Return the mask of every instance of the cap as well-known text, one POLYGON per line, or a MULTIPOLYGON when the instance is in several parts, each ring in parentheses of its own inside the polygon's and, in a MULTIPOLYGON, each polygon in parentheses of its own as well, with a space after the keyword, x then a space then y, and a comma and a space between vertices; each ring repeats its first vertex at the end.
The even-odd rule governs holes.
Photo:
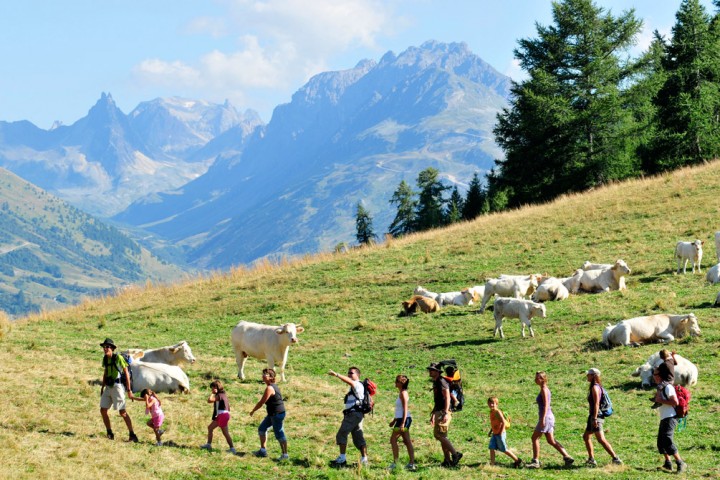
POLYGON ((589 368, 591 369, 587 370, 586 375, 591 374, 595 375, 600 376, 601 374, 600 370, 596 368, 589 368))
POLYGON ((112 348, 114 351, 116 348, 116 346, 111 338, 107 338, 99 345, 103 347, 106 346, 108 346, 112 348))
POLYGON ((434 370, 440 372, 441 372, 441 370, 439 364, 435 362, 433 362, 427 367, 425 368, 428 370, 434 370))

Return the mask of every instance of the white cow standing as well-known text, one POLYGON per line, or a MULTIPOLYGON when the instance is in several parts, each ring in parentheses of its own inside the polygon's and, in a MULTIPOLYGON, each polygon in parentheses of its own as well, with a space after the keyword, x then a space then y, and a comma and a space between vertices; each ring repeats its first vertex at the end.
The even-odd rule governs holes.
POLYGON ((687 242, 681 241, 677 242, 675 252, 675 257, 677 260, 678 267, 677 272, 679 275, 682 265, 682 273, 685 274, 688 261, 692 261, 692 273, 695 273, 696 267, 697 267, 698 272, 701 272, 701 262, 703 254, 702 246, 705 242, 698 239, 692 242, 687 242))
MULTIPOLYGON (((681 385, 686 387, 693 386, 697 383, 699 372, 698 367, 681 355, 675 353, 674 357, 676 364, 674 370, 674 384, 681 385)), ((654 368, 658 367, 663 361, 658 351, 649 357, 646 363, 637 368, 630 376, 640 377, 642 387, 649 387, 655 384, 652 373, 654 368)))
POLYGON ((700 330, 696 316, 692 313, 683 315, 660 314, 637 317, 621 321, 615 325, 610 324, 603 330, 602 343, 609 348, 614 345, 632 345, 654 341, 669 342, 687 335, 700 335, 700 330))
POLYGON ((280 362, 280 372, 282 381, 286 381, 285 370, 290 345, 298 342, 297 334, 302 333, 304 328, 293 323, 289 323, 279 326, 273 326, 241 321, 232 330, 231 339, 235 354, 238 368, 238 376, 241 380, 245 380, 244 365, 248 355, 261 360, 266 358, 268 367, 274 369, 276 362, 280 362))
POLYGON ((504 335, 502 327, 503 323, 503 318, 519 318, 522 324, 522 336, 525 337, 525 333, 526 325, 529 329, 531 337, 535 337, 530 320, 534 317, 546 318, 546 308, 544 304, 538 303, 528 300, 499 297, 495 299, 493 307, 493 314, 495 321, 494 337, 500 332, 500 337, 504 339, 504 335))
POLYGON ((132 385, 133 391, 140 392, 145 389, 150 389, 155 392, 166 393, 174 393, 178 391, 188 393, 190 389, 190 383, 188 377, 179 366, 162 363, 151 363, 138 360, 134 360, 129 366, 132 372, 132 385))

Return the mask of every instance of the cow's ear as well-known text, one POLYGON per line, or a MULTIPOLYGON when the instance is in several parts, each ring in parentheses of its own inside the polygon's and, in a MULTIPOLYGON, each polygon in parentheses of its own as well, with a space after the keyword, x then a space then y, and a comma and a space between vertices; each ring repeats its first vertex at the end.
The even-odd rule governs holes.
POLYGON ((178 347, 171 347, 170 350, 170 352, 174 354, 175 353, 176 353, 181 349, 178 347))
POLYGON ((285 331, 284 330, 282 327, 280 328, 275 329, 275 331, 277 334, 281 334, 285 331))
POLYGON ((685 324, 689 323, 689 318, 685 318, 683 319, 682 319, 680 323, 683 324, 685 324))
POLYGON ((302 333, 304 330, 305 329, 301 326, 297 326, 296 328, 296 332, 298 333, 302 333))

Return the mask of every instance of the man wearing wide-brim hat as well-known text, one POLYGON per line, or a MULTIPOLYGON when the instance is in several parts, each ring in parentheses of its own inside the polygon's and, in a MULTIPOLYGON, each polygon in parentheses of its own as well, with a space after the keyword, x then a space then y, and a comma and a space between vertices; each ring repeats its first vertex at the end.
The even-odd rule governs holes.
POLYGON ((112 339, 107 338, 99 345, 103 348, 104 354, 102 363, 103 369, 103 376, 102 380, 100 408, 101 414, 107 433, 108 439, 114 440, 114 435, 108 413, 110 407, 117 410, 125 422, 129 431, 129 441, 135 442, 139 441, 133 430, 132 422, 130 417, 126 410, 125 395, 126 390, 131 400, 135 400, 130 383, 129 367, 122 355, 115 354, 116 346, 112 339))
POLYGON ((448 429, 451 421, 450 404, 450 384, 442 375, 441 366, 437 363, 431 363, 426 369, 433 382, 434 402, 433 410, 430 417, 430 423, 433 428, 434 437, 440 442, 445 460, 440 465, 444 467, 453 467, 457 465, 464 454, 456 450, 448 438, 448 429))

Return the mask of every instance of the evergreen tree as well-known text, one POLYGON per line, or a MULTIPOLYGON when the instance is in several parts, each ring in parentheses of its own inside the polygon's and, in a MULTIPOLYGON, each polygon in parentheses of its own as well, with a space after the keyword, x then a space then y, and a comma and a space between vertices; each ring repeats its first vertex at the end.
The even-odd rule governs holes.
POLYGON ((418 173, 417 184, 419 191, 419 197, 416 209, 417 230, 422 231, 442 226, 444 223, 443 206, 445 202, 442 194, 449 188, 442 184, 438 178, 439 173, 437 169, 430 167, 418 173))
POLYGON ((453 188, 449 199, 447 205, 445 217, 445 223, 448 224, 456 223, 463 219, 462 212, 464 201, 461 195, 458 190, 457 186, 453 187, 453 188))
POLYGON ((475 173, 470 183, 462 208, 462 218, 466 220, 472 220, 482 213, 486 213, 488 210, 482 211, 485 203, 485 193, 482 188, 478 174, 475 173))
POLYGON ((360 201, 357 205, 356 222, 356 238, 358 243, 362 245, 373 243, 377 237, 373 230, 372 222, 372 218, 369 212, 364 207, 360 201))
POLYGON ((672 38, 666 48, 663 65, 667 77, 655 100, 657 108, 658 133, 653 150, 654 164, 650 165, 651 171, 659 171, 704 161, 720 155, 720 80, 720 57, 718 47, 718 22, 712 20, 698 0, 683 0, 676 15, 676 22, 672 30, 672 38))
POLYGON ((589 0, 561 0, 553 3, 554 25, 547 27, 537 25, 538 39, 521 39, 514 55, 530 76, 526 81, 513 84, 511 106, 499 114, 494 132, 498 143, 505 152, 505 160, 495 160, 498 167, 493 188, 507 196, 509 207, 547 200, 565 192, 582 190, 608 181, 627 177, 637 172, 634 145, 629 141, 634 119, 624 103, 624 86, 633 75, 635 66, 625 55, 642 25, 631 10, 616 18, 589 0))
POLYGON ((402 180, 392 197, 389 203, 397 205, 397 212, 395 217, 389 228, 389 232, 393 237, 397 237, 411 233, 416 231, 416 209, 417 201, 415 198, 415 193, 406 182, 402 180))

